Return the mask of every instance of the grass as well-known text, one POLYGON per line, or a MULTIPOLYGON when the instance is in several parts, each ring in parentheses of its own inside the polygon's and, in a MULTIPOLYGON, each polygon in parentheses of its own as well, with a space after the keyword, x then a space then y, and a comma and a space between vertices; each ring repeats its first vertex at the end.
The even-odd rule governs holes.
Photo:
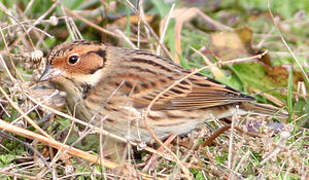
MULTIPOLYGON (((22 112, 28 112, 28 116, 48 134, 57 140, 76 147, 100 156, 98 149, 98 137, 94 135, 79 140, 80 135, 75 132, 70 118, 64 118, 56 111, 51 111, 36 105, 27 95, 38 98, 43 97, 41 101, 55 109, 70 114, 61 95, 57 95, 52 101, 46 100, 52 91, 37 87, 36 81, 44 69, 46 59, 34 58, 34 50, 41 50, 45 54, 55 45, 76 37, 69 30, 76 32, 80 31, 85 39, 99 41, 116 46, 131 47, 130 43, 138 46, 137 40, 140 32, 140 48, 156 52, 158 47, 157 36, 164 25, 160 25, 161 20, 170 16, 163 42, 165 49, 161 48, 161 55, 168 57, 188 69, 193 70, 216 63, 217 68, 202 70, 202 74, 211 77, 242 91, 254 95, 259 102, 279 106, 287 110, 291 115, 290 119, 284 122, 268 118, 250 115, 233 119, 234 128, 224 132, 209 145, 204 144, 217 129, 230 125, 230 118, 224 121, 214 120, 203 125, 186 137, 178 137, 167 147, 176 154, 179 160, 183 160, 185 168, 190 171, 189 178, 200 179, 239 178, 250 179, 307 179, 309 170, 309 139, 309 104, 307 79, 309 75, 307 18, 309 10, 309 3, 305 1, 295 3, 287 0, 271 2, 270 8, 275 18, 270 17, 267 0, 238 1, 224 0, 214 4, 208 1, 196 1, 193 5, 185 1, 177 1, 174 11, 170 12, 173 5, 162 0, 143 1, 144 17, 149 25, 145 25, 140 15, 135 11, 139 8, 135 1, 102 1, 64 0, 56 6, 56 1, 10 0, 12 1, 0 1, 1 37, 0 48, 0 84, 8 96, 3 93, 0 94, 0 119, 31 131, 38 132, 37 128, 33 128, 25 118, 21 118, 22 112), (267 56, 248 62, 232 64, 235 60, 260 54, 267 50, 267 56), (67 23, 64 19, 65 15, 70 16, 75 27, 67 23), (180 8, 195 7, 179 14, 175 14, 180 8), (37 20, 35 27, 26 34, 25 30, 31 28, 37 20), (211 60, 207 62, 196 50, 211 60), (209 16, 208 22, 199 12, 209 16), (292 52, 288 50, 282 39, 286 41, 292 52), (98 26, 86 22, 81 16, 98 26), (177 38, 177 32, 181 32, 181 39, 177 38), (17 106, 12 105, 9 100, 13 101, 17 106), (153 28, 154 35, 148 28, 153 28), (51 119, 43 123, 43 119, 51 119), (68 131, 72 133, 67 137, 68 131), (300 72, 303 68, 305 73, 300 72), (181 15, 187 13, 186 17, 181 15)), ((150 144, 143 151, 136 151, 134 145, 127 148, 128 164, 122 168, 113 169, 95 164, 79 157, 58 161, 57 151, 32 139, 21 137, 14 133, 0 131, 0 179, 12 179, 16 177, 23 179, 30 179, 35 176, 43 179, 60 178, 97 179, 133 176, 138 171, 139 175, 175 179, 187 176, 180 168, 180 163, 161 154, 156 167, 141 174, 147 160, 151 155, 149 148, 157 149, 159 144, 150 144), (41 159, 41 155, 48 159, 41 159)))

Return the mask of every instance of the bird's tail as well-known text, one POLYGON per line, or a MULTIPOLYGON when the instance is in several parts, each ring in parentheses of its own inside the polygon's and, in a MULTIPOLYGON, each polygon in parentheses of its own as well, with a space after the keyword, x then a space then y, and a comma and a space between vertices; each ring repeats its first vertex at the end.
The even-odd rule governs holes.
POLYGON ((240 108, 241 108, 247 111, 255 113, 264 115, 273 116, 280 119, 288 119, 289 117, 289 113, 284 110, 273 106, 268 104, 263 104, 247 102, 243 102, 242 104, 241 102, 240 108))

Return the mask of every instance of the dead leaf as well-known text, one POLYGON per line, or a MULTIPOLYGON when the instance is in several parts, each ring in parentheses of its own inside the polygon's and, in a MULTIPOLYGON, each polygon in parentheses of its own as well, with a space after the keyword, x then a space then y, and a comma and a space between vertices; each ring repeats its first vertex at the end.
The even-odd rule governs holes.
MULTIPOLYGON (((135 15, 132 15, 128 18, 127 16, 121 17, 115 21, 114 20, 113 25, 122 26, 124 26, 129 23, 132 24, 137 24, 139 20, 139 16, 135 15)), ((155 16, 156 15, 145 15, 145 19, 148 23, 152 22, 155 16)))
POLYGON ((231 32, 220 32, 212 33, 210 36, 210 40, 209 49, 210 53, 219 59, 225 61, 243 57, 247 57, 255 55, 256 54, 253 54, 251 45, 252 39, 252 34, 253 34, 251 29, 246 27, 246 28, 237 29, 231 32))

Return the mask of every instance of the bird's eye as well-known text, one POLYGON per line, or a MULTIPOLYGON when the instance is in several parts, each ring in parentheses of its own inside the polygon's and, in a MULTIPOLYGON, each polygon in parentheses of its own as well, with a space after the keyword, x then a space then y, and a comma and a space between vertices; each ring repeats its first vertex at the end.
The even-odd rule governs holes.
POLYGON ((79 59, 79 56, 75 54, 76 55, 71 55, 68 60, 69 64, 73 65, 77 63, 79 59))

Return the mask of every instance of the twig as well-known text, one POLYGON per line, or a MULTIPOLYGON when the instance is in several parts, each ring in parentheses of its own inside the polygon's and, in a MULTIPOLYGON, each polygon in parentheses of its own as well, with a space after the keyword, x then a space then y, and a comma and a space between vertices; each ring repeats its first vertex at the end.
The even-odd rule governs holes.
POLYGON ((270 0, 268 0, 268 9, 274 24, 278 31, 281 39, 283 43, 288 50, 289 52, 292 56, 296 63, 300 69, 302 73, 304 79, 306 83, 305 83, 308 89, 309 87, 309 79, 307 75, 295 54, 294 53, 287 43, 282 34, 282 33, 278 27, 278 23, 276 22, 270 7, 270 0))
POLYGON ((221 134, 223 133, 231 127, 231 125, 226 125, 216 130, 205 142, 201 145, 202 147, 209 146, 214 140, 215 139, 221 134))
POLYGON ((119 35, 122 36, 125 41, 134 49, 138 49, 138 47, 136 47, 124 33, 118 29, 116 29, 116 33, 117 31, 119 35))
POLYGON ((12 101, 12 100, 4 90, 1 86, 0 88, 0 92, 4 95, 7 100, 11 105, 11 106, 19 112, 27 121, 29 123, 37 130, 46 137, 50 139, 54 139, 50 136, 43 130, 30 118, 20 109, 16 103, 12 101))
MULTIPOLYGON (((81 150, 74 148, 74 147, 63 144, 53 139, 48 138, 37 133, 15 126, 0 119, 0 129, 25 137, 29 139, 36 140, 42 143, 57 149, 62 152, 64 153, 68 153, 76 157, 79 157, 88 161, 102 165, 105 167, 112 169, 119 167, 119 164, 117 164, 106 159, 103 160, 105 161, 98 161, 98 157, 81 150)), ((146 174, 139 172, 137 173, 142 176, 145 179, 151 179, 152 177, 147 174, 146 174)))
MULTIPOLYGON (((65 10, 67 12, 72 16, 82 21, 86 24, 106 34, 108 34, 115 37, 121 38, 123 37, 117 34, 107 30, 99 26, 83 17, 74 12, 67 8, 68 7, 63 6, 63 7, 65 10)), ((137 41, 137 39, 135 38, 129 38, 133 41, 137 41)), ((139 41, 142 42, 147 42, 149 41, 141 40, 139 41)))
MULTIPOLYGON (((103 133, 102 134, 118 140, 124 142, 129 143, 135 146, 138 146, 138 143, 130 141, 127 139, 111 133, 105 130, 101 130, 101 129, 86 122, 80 120, 72 116, 66 114, 48 106, 43 104, 27 94, 25 94, 29 99, 43 108, 51 112, 68 119, 74 121, 74 122, 82 125, 88 128, 92 128, 95 132, 99 133, 103 133)), ((145 150, 152 153, 160 155, 162 157, 163 157, 168 160, 171 160, 172 158, 149 147, 145 147, 144 150, 145 150)))
MULTIPOLYGON (((143 115, 143 119, 146 128, 155 140, 170 153, 174 160, 181 166, 182 166, 182 169, 188 173, 187 168, 183 166, 182 162, 179 159, 162 141, 158 138, 154 132, 150 127, 147 122, 149 112, 150 112, 152 107, 157 100, 167 92, 175 86, 182 82, 182 81, 199 72, 212 66, 205 66, 203 67, 198 69, 188 74, 182 78, 176 81, 171 85, 156 96, 150 103, 147 108, 145 113, 143 115)), ((228 64, 238 62, 242 62, 261 57, 267 53, 267 51, 266 51, 261 54, 259 54, 255 56, 244 58, 237 59, 220 63, 221 65, 226 64, 228 64)), ((218 64, 216 63, 212 65, 216 66, 218 64)))
POLYGON ((238 118, 238 113, 239 107, 237 104, 235 110, 233 113, 231 125, 231 129, 229 142, 228 157, 228 167, 231 171, 233 169, 232 165, 233 153, 233 143, 234 137, 233 133, 234 133, 235 122, 238 118))
MULTIPOLYGON (((165 22, 163 29, 162 34, 160 34, 160 38, 159 43, 162 44, 163 44, 165 35, 167 30, 167 26, 168 27, 172 12, 173 12, 175 5, 175 4, 174 2, 168 14, 167 19, 165 22)), ((160 55, 160 46, 157 47, 156 55, 160 55)))
POLYGON ((32 27, 36 26, 38 24, 48 15, 58 6, 59 0, 56 0, 50 8, 42 15, 37 19, 36 20, 32 25, 33 26, 29 28, 26 32, 28 34, 32 29, 32 27))
MULTIPOLYGON (((70 154, 74 156, 82 158, 91 162, 96 163, 97 161, 97 156, 92 155, 88 153, 75 148, 59 142, 53 139, 46 137, 34 132, 15 126, 0 119, 0 129, 25 137, 29 139, 36 140, 50 146, 55 148, 61 151, 66 151, 70 154)), ((106 160, 105 161, 104 167, 105 166, 112 169, 117 167, 118 165, 110 161, 106 160)))
MULTIPOLYGON (((159 37, 157 35, 148 23, 145 17, 143 9, 140 9, 140 15, 144 24, 146 28, 151 34, 155 39, 157 42, 160 47, 161 45, 161 47, 169 58, 173 60, 173 57, 168 50, 165 45, 160 43, 159 37)), ((137 14, 138 14, 138 12, 136 8, 134 7, 130 1, 126 0, 126 1, 132 10, 137 14)))
POLYGON ((232 28, 214 20, 207 15, 202 12, 201 10, 197 9, 197 14, 199 14, 204 20, 212 25, 217 29, 222 31, 226 30, 224 31, 230 31, 234 29, 232 28))

